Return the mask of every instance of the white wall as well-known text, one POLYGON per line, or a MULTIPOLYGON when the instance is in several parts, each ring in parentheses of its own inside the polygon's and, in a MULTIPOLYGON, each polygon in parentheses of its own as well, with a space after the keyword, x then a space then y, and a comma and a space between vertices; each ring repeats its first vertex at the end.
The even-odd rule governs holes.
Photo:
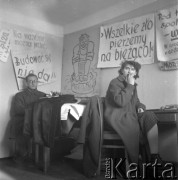
MULTIPOLYGON (((178 70, 170 71, 160 71, 157 58, 155 53, 155 63, 150 65, 142 65, 142 68, 140 72, 140 77, 138 80, 138 92, 140 100, 147 106, 147 109, 155 109, 159 108, 168 104, 178 104, 178 70)), ((158 10, 164 9, 178 5, 178 1, 176 0, 158 0, 156 1, 151 3, 137 9, 124 14, 109 21, 111 22, 108 23, 112 23, 117 22, 136 17, 151 13, 155 13, 158 10)), ((110 69, 102 69, 101 74, 102 79, 101 80, 101 96, 105 96, 110 80, 118 75, 117 70, 118 72, 117 68, 114 68, 110 69)))
MULTIPOLYGON (((55 36, 58 41, 58 47, 56 47, 56 50, 59 56, 57 60, 55 60, 55 68, 57 68, 57 81, 53 83, 44 85, 39 87, 38 89, 47 93, 49 93, 51 90, 56 91, 60 91, 61 89, 61 76, 62 60, 63 38, 63 28, 52 24, 44 17, 44 20, 39 20, 26 17, 14 11, 6 9, 0 9, 0 22, 16 25, 34 30, 43 32, 55 36)), ((0 158, 7 157, 11 155, 11 142, 9 139, 9 134, 10 112, 10 108, 12 96, 14 96, 14 94, 18 92, 14 69, 13 70, 13 65, 11 57, 9 57, 8 61, 5 63, 0 61, 0 85, 1 83, 0 92, 0 101, 1 99, 0 108, 0 158)))
POLYGON ((64 28, 64 34, 67 34, 91 27, 95 25, 106 23, 107 21, 110 22, 116 17, 118 17, 126 13, 127 13, 144 6, 148 4, 150 4, 158 0, 125 0, 121 2, 118 1, 118 4, 115 4, 115 5, 103 10, 84 18, 74 22, 70 24, 65 25, 64 28))
MULTIPOLYGON (((152 13, 154 13, 158 10, 169 8, 178 5, 178 0, 129 0, 131 1, 126 1, 119 5, 108 9, 102 12, 99 12, 89 17, 85 18, 80 21, 68 25, 64 27, 64 31, 65 35, 64 38, 64 44, 65 46, 65 37, 72 36, 71 35, 75 36, 77 33, 72 31, 77 31, 81 33, 89 32, 87 33, 91 35, 93 31, 97 32, 98 37, 99 35, 99 27, 102 25, 106 25, 122 21, 152 13)), ((148 109, 155 109, 159 108, 168 104, 178 104, 178 70, 170 71, 160 71, 158 65, 158 61, 155 53, 155 63, 150 65, 142 65, 142 68, 140 72, 140 77, 138 80, 138 91, 140 100, 146 105, 148 109)), ((100 95, 105 96, 110 81, 118 75, 118 68, 109 68, 107 69, 102 69, 100 75, 100 95)), ((67 51, 67 47, 64 46, 65 51, 67 51)), ((99 47, 96 47, 96 51, 97 51, 99 47)))

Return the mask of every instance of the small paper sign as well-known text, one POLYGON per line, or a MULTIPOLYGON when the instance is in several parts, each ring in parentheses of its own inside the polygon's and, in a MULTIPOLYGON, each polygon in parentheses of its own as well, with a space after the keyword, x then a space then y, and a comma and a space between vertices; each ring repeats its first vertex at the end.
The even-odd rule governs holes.
POLYGON ((4 62, 7 62, 8 56, 9 58, 10 48, 10 42, 11 30, 6 30, 4 29, 0 31, 0 60, 4 62))
POLYGON ((172 61, 162 62, 161 61, 159 65, 161 70, 164 71, 177 70, 178 68, 178 60, 174 60, 172 61))

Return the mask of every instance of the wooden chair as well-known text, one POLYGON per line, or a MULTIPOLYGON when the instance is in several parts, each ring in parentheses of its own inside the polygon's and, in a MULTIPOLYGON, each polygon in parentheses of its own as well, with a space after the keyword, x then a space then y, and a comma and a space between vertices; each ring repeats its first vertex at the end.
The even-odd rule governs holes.
POLYGON ((55 160, 69 153, 72 148, 75 144, 73 143, 75 142, 73 138, 71 137, 59 137, 61 138, 56 138, 54 142, 55 145, 53 147, 49 147, 44 145, 35 144, 35 162, 38 166, 40 162, 40 167, 42 164, 42 169, 45 174, 48 170, 50 166, 51 161, 55 159, 55 160))
MULTIPOLYGON (((57 157, 65 155, 70 152, 70 150, 74 147, 75 143, 75 140, 73 136, 70 136, 66 134, 61 129, 61 136, 54 137, 53 141, 54 145, 51 147, 43 145, 35 144, 35 163, 38 164, 39 164, 40 160, 40 153, 42 153, 42 168, 43 172, 47 173, 49 166, 50 168, 51 156, 55 156, 54 153, 57 154, 57 157)), ((72 122, 76 121, 69 113, 68 118, 68 120, 60 124, 62 129, 65 124, 66 126, 67 121, 72 121, 72 122)), ((77 123, 75 123, 75 125, 72 131, 74 134, 74 135, 78 133, 79 129, 77 124, 77 127, 76 124, 80 122, 77 121, 77 123)))
MULTIPOLYGON (((106 164, 107 158, 120 158, 124 159, 125 157, 126 161, 125 168, 125 172, 129 170, 128 155, 123 142, 120 136, 112 129, 107 127, 107 124, 105 124, 103 118, 103 114, 100 114, 102 120, 101 123, 101 135, 102 139, 100 143, 101 143, 100 146, 99 163, 97 171, 97 175, 100 175, 101 171, 103 171, 104 170, 106 174, 106 164), (107 150, 113 150, 109 156, 111 157, 105 157, 104 155, 106 151, 107 150), (120 154, 119 152, 118 154, 118 150, 121 152, 122 150, 122 153, 120 154), (103 169, 103 165, 105 166, 103 169), (122 154, 122 157, 121 155, 122 154)), ((102 112, 102 110, 104 111, 104 98, 100 98, 102 99, 102 101, 101 105, 103 105, 103 107, 100 107, 99 105, 99 111, 102 112)))
MULTIPOLYGON (((125 172, 129 170, 129 168, 127 152, 124 145, 122 140, 120 136, 113 130, 104 130, 103 133, 103 140, 100 151, 99 166, 98 165, 97 175, 100 175, 102 171, 103 173, 104 171, 106 177, 107 171, 106 173, 107 166, 107 162, 108 160, 111 161, 115 159, 119 160, 121 157, 124 161, 125 158, 125 172)), ((112 178, 111 175, 110 178, 112 178)))
MULTIPOLYGON (((123 153, 113 152, 115 151, 111 152, 114 154, 110 154, 111 157, 112 158, 125 158, 125 173, 127 173, 129 169, 129 159, 128 154, 126 150, 123 142, 121 138, 113 129, 109 128, 108 128, 107 124, 105 124, 103 116, 104 107, 104 98, 101 98, 101 102, 103 103, 99 103, 99 108, 101 123, 101 133, 100 135, 102 140, 100 142, 99 164, 98 167, 97 171, 97 175, 100 175, 101 171, 104 170, 106 174, 106 162, 107 158, 111 158, 109 157, 105 157, 102 155, 106 152, 102 150, 110 149, 123 151, 121 152, 123 153), (103 168, 103 164, 104 164, 105 168, 103 168), (101 107, 102 105, 103 107, 101 107)), ((144 142, 140 142, 139 149, 140 147, 139 158, 139 163, 148 162, 150 154, 149 149, 149 145, 148 143, 143 141, 144 142)), ((110 177, 108 178, 112 178, 114 177, 110 177)))
MULTIPOLYGON (((42 146, 43 150, 42 155, 43 153, 43 170, 46 174, 48 167, 49 169, 50 161, 50 147, 44 146, 42 146)), ((40 145, 39 144, 35 144, 35 163, 38 164, 39 162, 39 151, 40 145)))

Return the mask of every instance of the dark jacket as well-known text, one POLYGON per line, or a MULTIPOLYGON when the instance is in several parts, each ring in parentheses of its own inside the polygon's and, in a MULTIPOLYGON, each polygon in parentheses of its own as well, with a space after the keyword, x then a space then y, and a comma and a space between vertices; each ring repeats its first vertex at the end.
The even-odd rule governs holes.
POLYGON ((85 108, 83 115, 82 114, 81 126, 79 134, 78 142, 80 143, 84 143, 83 163, 83 167, 84 173, 87 176, 92 176, 96 173, 97 173, 101 151, 100 151, 102 143, 102 139, 103 125, 102 127, 103 121, 103 99, 97 96, 92 96, 89 100, 85 108))
POLYGON ((34 140, 34 142, 38 144, 42 144, 49 147, 53 147, 55 138, 57 138, 61 137, 61 123, 60 118, 61 106, 65 103, 72 103, 76 102, 76 101, 73 95, 60 95, 62 96, 51 98, 45 98, 41 99, 34 103, 34 105, 29 107, 25 109, 25 120, 23 130, 24 135, 32 136, 34 140))
POLYGON ((35 102, 41 97, 44 97, 45 95, 46 94, 42 92, 37 90, 31 90, 27 88, 28 89, 26 89, 22 91, 17 93, 14 98, 13 100, 12 109, 12 116, 11 133, 11 137, 16 137, 22 135, 23 135, 23 128, 24 122, 25 108, 32 105, 35 102))
POLYGON ((37 90, 32 90, 28 88, 20 92, 15 95, 14 104, 14 114, 17 115, 24 115, 25 113, 25 108, 31 104, 37 101, 40 97, 44 97, 45 95, 46 94, 42 92, 37 90))
POLYGON ((130 158, 132 162, 137 162, 138 160, 139 148, 139 138, 140 132, 137 114, 137 109, 140 107, 144 109, 145 109, 145 105, 144 105, 138 100, 136 85, 132 85, 127 83, 124 79, 124 77, 120 75, 120 76, 112 80, 109 85, 106 96, 105 101, 104 119, 121 137, 127 149, 130 158))

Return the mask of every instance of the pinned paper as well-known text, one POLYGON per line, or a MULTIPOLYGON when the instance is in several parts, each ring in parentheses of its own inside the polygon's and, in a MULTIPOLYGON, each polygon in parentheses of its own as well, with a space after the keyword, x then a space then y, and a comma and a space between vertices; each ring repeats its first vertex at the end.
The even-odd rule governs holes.
POLYGON ((11 30, 4 29, 0 31, 0 60, 4 62, 7 62, 8 56, 9 58, 10 48, 10 44, 11 30))

